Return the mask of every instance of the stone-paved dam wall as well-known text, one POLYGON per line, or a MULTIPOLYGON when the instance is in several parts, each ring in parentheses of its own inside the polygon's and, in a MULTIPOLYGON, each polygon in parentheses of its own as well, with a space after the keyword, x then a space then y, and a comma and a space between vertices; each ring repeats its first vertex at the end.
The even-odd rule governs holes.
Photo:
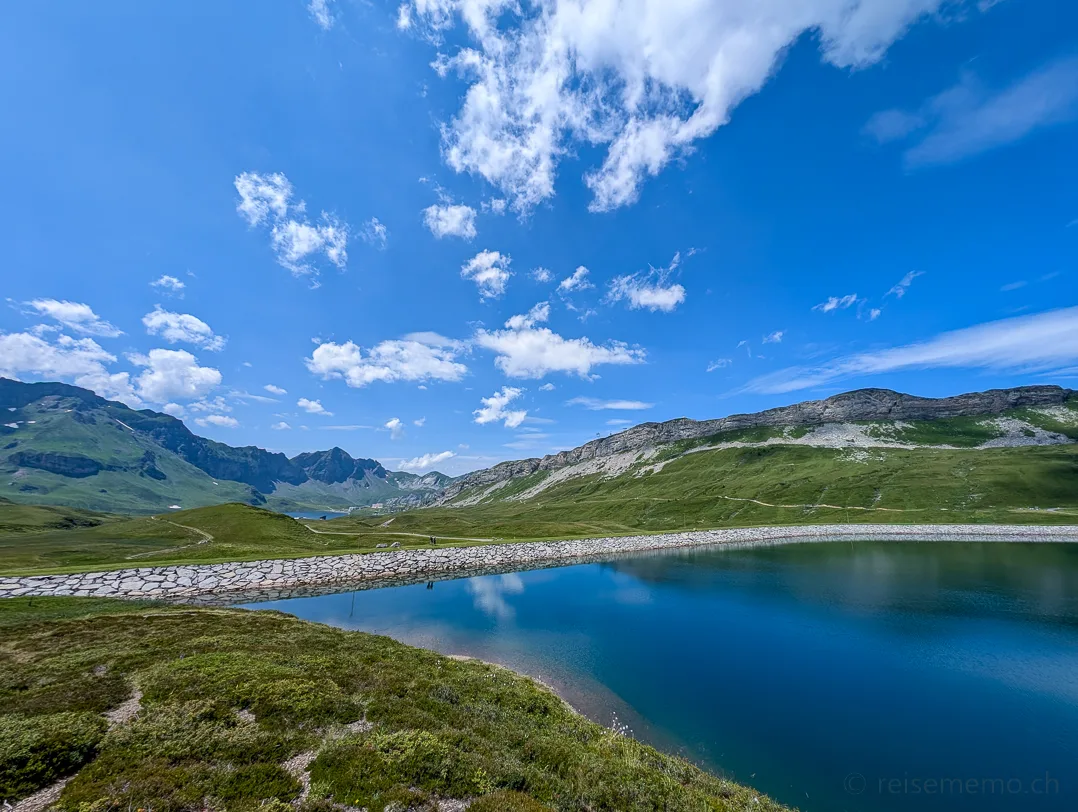
POLYGON ((239 602, 245 593, 257 593, 259 598, 282 597, 303 590, 353 585, 357 588, 494 571, 523 570, 568 563, 609 559, 645 551, 714 545, 741 547, 811 541, 852 540, 997 541, 1052 542, 1078 542, 1078 526, 922 525, 821 525, 817 526, 734 529, 548 542, 525 542, 451 548, 410 549, 370 553, 229 563, 142 567, 101 572, 0 578, 0 598, 27 596, 85 596, 142 599, 148 598, 197 603, 239 602))

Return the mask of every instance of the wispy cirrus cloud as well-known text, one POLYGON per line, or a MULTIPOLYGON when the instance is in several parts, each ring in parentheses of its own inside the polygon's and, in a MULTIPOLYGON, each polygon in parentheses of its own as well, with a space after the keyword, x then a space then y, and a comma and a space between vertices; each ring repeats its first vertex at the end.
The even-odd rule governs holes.
POLYGON ((581 396, 566 401, 566 405, 578 405, 592 411, 605 410, 646 410, 652 408, 655 404, 636 400, 616 399, 607 400, 581 396))
POLYGON ((840 381, 899 371, 950 368, 979 369, 998 372, 1045 372, 1061 369, 1078 362, 1078 306, 1032 315, 999 320, 943 333, 924 341, 891 348, 847 355, 814 367, 792 367, 754 379, 739 391, 766 394, 778 394, 822 386, 840 381))
POLYGON ((973 73, 965 73, 957 84, 929 99, 917 111, 886 110, 876 114, 865 125, 864 132, 882 144, 903 141, 908 144, 903 156, 906 166, 914 168, 955 162, 1020 140, 1038 129, 1078 119, 1078 57, 1067 57, 1037 68, 1006 87, 999 89, 989 89, 973 73))

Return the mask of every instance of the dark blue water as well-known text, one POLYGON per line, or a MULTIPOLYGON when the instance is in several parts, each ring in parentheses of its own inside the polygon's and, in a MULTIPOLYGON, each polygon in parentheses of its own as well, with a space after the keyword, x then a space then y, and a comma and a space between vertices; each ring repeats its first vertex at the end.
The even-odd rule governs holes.
POLYGON ((803 810, 1078 810, 1078 545, 903 543, 810 544, 750 550, 672 552, 618 561, 435 583, 257 604, 337 626, 379 632, 413 644, 502 663, 547 681, 590 717, 609 725, 614 712, 637 736, 746 783, 803 810))

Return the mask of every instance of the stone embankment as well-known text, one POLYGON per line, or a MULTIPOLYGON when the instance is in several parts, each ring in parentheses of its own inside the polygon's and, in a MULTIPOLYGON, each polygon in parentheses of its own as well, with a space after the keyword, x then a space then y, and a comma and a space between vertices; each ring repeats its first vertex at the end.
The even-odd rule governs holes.
POLYGON ((0 578, 0 598, 27 596, 85 596, 142 599, 150 598, 197 603, 241 602, 245 593, 258 593, 260 598, 281 597, 314 588, 364 587, 498 571, 521 570, 584 561, 604 560, 647 551, 713 545, 735 547, 837 540, 1013 541, 1040 542, 1078 541, 1078 526, 922 525, 821 525, 815 526, 733 529, 564 541, 507 543, 455 548, 432 548, 345 555, 213 564, 143 567, 103 572, 0 578))

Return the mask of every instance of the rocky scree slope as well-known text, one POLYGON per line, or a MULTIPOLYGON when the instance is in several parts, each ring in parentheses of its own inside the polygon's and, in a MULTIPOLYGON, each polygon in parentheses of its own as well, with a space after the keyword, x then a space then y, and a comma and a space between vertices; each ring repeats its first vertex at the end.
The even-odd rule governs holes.
POLYGON ((748 429, 786 429, 840 424, 886 422, 897 423, 931 421, 967 417, 991 418, 1017 409, 1062 407, 1075 392, 1055 385, 992 390, 937 399, 920 397, 885 389, 860 389, 821 400, 809 401, 759 412, 702 421, 680 418, 659 423, 645 423, 610 436, 594 440, 576 448, 544 457, 505 462, 458 478, 443 490, 437 502, 444 504, 466 491, 495 485, 543 471, 555 471, 590 460, 641 452, 661 446, 748 429))

